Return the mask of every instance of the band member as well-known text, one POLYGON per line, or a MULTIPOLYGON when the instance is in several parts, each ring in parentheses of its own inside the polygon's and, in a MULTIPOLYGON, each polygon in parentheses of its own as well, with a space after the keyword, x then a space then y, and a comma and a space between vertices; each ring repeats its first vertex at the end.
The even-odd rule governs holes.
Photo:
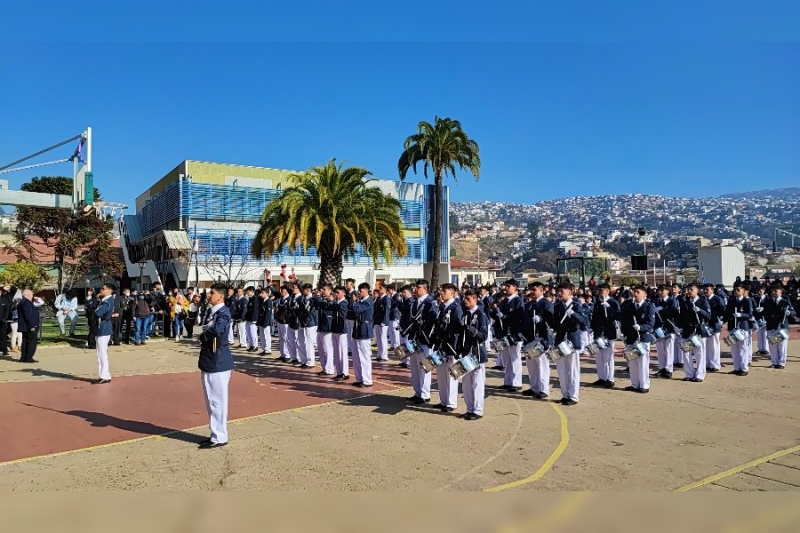
POLYGON ((99 378, 92 382, 94 384, 105 384, 111 382, 111 376, 109 371, 108 350, 108 345, 113 332, 112 317, 114 313, 114 299, 113 294, 117 287, 113 284, 109 283, 103 285, 100 291, 100 295, 101 301, 97 308, 95 315, 99 322, 96 339, 96 349, 98 361, 99 378))
MULTIPOLYGON (((680 328, 676 328, 676 332, 674 346, 674 351, 673 368, 683 368, 683 353, 681 349, 681 334, 677 332, 680 328)), ((674 320, 676 324, 680 314, 681 303, 685 297, 683 293, 683 287, 679 284, 672 284, 671 291, 671 295, 677 308, 678 312, 674 320)))
POLYGON ((457 346, 459 337, 462 327, 462 320, 463 314, 461 305, 454 299, 457 289, 455 285, 447 283, 441 286, 442 303, 436 318, 435 340, 436 350, 445 358, 445 362, 436 368, 437 380, 440 402, 438 406, 442 412, 453 412, 457 406, 458 392, 458 381, 451 375, 449 370, 458 355, 457 346))
POLYGON ((437 312, 437 304, 429 294, 427 280, 421 279, 416 282, 415 289, 416 296, 411 307, 411 322, 405 332, 406 337, 415 341, 420 348, 422 352, 412 356, 410 361, 412 384, 414 391, 414 395, 406 400, 414 404, 421 404, 430 402, 431 375, 422 369, 422 361, 429 355, 434 342, 433 333, 436 324, 437 312))
POLYGON ((312 304, 317 316, 317 348, 322 369, 318 374, 321 376, 334 376, 334 349, 332 332, 334 312, 338 311, 338 307, 334 302, 334 297, 329 283, 323 283, 320 288, 320 294, 312 299, 312 304))
MULTIPOLYGON (((756 319, 764 319, 763 313, 764 305, 769 298, 769 297, 766 293, 766 288, 762 285, 758 285, 757 293, 754 297, 755 305, 756 303, 754 315, 756 319)), ((767 331, 766 327, 757 328, 756 339, 757 337, 757 349, 759 355, 769 355, 769 347, 767 339, 767 331)))
POLYGON ((732 374, 739 376, 748 376, 749 368, 752 357, 752 344, 751 321, 753 315, 752 300, 746 296, 746 290, 744 285, 739 283, 734 285, 734 297, 728 300, 725 315, 727 325, 728 335, 737 330, 745 332, 745 338, 731 347, 731 353, 734 369, 732 374))
POLYGON ((697 382, 702 382, 706 374, 705 338, 711 335, 711 331, 707 324, 711 316, 711 310, 707 300, 699 296, 700 284, 692 283, 687 286, 687 296, 680 303, 679 326, 682 333, 682 337, 685 341, 695 335, 701 338, 700 346, 696 347, 690 351, 682 353, 685 376, 684 381, 697 382))
POLYGON ((485 365, 488 359, 485 351, 479 350, 488 334, 488 319, 482 310, 478 307, 479 295, 473 290, 466 290, 463 296, 464 306, 466 310, 462 318, 462 329, 459 339, 457 349, 461 357, 471 355, 479 363, 477 368, 463 376, 462 381, 463 396, 466 407, 466 413, 460 416, 467 420, 476 420, 482 418, 484 409, 485 383, 485 365))
POLYGON ((647 291, 643 286, 639 285, 633 288, 633 299, 625 302, 620 311, 622 332, 625 337, 626 348, 631 348, 642 342, 647 345, 648 354, 639 357, 628 362, 631 381, 631 385, 625 389, 640 393, 648 393, 650 387, 649 364, 649 352, 650 344, 654 339, 652 334, 655 322, 655 307, 650 301, 646 299, 647 291))
POLYGON ((620 305, 618 301, 610 297, 610 288, 607 284, 603 283, 595 287, 599 294, 591 316, 591 327, 595 340, 601 337, 605 338, 608 343, 607 347, 599 351, 595 356, 598 379, 592 385, 608 388, 613 388, 615 379, 614 374, 614 342, 617 337, 617 323, 620 319, 620 305))
POLYGON ((290 288, 283 284, 280 288, 280 297, 275 303, 275 321, 277 325, 278 335, 279 360, 290 363, 291 359, 289 349, 289 338, 288 329, 290 299, 290 288))
POLYGON ((297 365, 301 364, 298 352, 298 344, 301 338, 300 327, 300 308, 302 301, 302 294, 299 284, 293 284, 291 287, 292 292, 289 299, 289 312, 287 336, 287 344, 291 365, 297 365))
MULTIPOLYGON (((525 307, 522 325, 522 333, 525 338, 526 342, 540 341, 546 348, 550 347, 548 336, 548 323, 552 321, 553 309, 553 304, 544 297, 544 285, 538 281, 529 285, 532 299, 525 307)), ((550 390, 550 366, 546 357, 542 355, 535 358, 526 360, 530 386, 528 390, 523 391, 523 395, 543 399, 548 398, 550 390)))
MULTIPOLYGON (((768 338, 782 330, 788 331, 788 317, 795 316, 796 312, 789 300, 783 297, 783 288, 780 282, 776 281, 771 288, 771 297, 764 302, 763 314, 766 324, 767 336, 768 338)), ((784 369, 787 361, 788 338, 774 344, 770 343, 769 347, 771 362, 770 368, 784 369)))
POLYGON ((510 391, 522 391, 522 365, 521 361, 522 335, 522 321, 524 309, 524 303, 518 293, 518 282, 514 279, 509 279, 503 284, 507 296, 498 306, 495 302, 492 307, 492 316, 494 320, 502 321, 503 332, 502 337, 506 339, 509 345, 498 356, 498 362, 502 362, 505 371, 504 376, 504 384, 499 388, 510 391))
POLYGON ((298 307, 299 319, 300 324, 298 343, 298 357, 301 363, 300 369, 314 368, 315 364, 315 343, 317 335, 317 312, 312 306, 312 287, 309 283, 302 286, 303 294, 298 307))
POLYGON ((403 298, 400 292, 396 292, 396 284, 390 284, 386 286, 387 293, 390 303, 390 319, 391 323, 388 331, 389 337, 389 344, 390 348, 396 348, 401 345, 400 332, 400 325, 401 309, 403 302, 403 298))
POLYGON ((490 317, 490 311, 493 300, 490 287, 485 285, 480 287, 480 291, 478 304, 480 309, 482 310, 486 317, 488 322, 488 335, 486 340, 483 345, 486 352, 491 348, 490 343, 492 339, 492 321, 490 317))
POLYGON ((554 307, 554 312, 550 326, 555 332, 554 344, 558 345, 567 340, 571 343, 574 349, 568 356, 562 358, 557 361, 557 371, 562 393, 561 405, 576 405, 579 400, 580 374, 580 364, 578 350, 580 346, 580 324, 588 325, 588 319, 583 315, 582 310, 573 298, 573 286, 568 283, 561 283, 558 287, 559 298, 554 307))
POLYGON ((234 365, 229 344, 229 330, 232 326, 232 320, 224 301, 227 286, 220 284, 213 284, 209 294, 209 302, 211 306, 203 323, 200 338, 201 349, 198 364, 200 370, 207 409, 210 420, 211 436, 200 443, 199 449, 209 449, 225 446, 228 442, 227 420, 228 406, 228 386, 234 365))
MULTIPOLYGON (((400 317, 398 327, 398 332, 400 344, 405 344, 407 340, 405 333, 408 329, 411 323, 411 312, 413 300, 412 293, 413 289, 410 285, 406 285, 401 290, 402 296, 402 300, 399 304, 400 317)), ((399 366, 403 368, 409 368, 410 357, 404 357, 399 366)))
POLYGON ((358 286, 358 295, 354 294, 349 304, 349 309, 355 317, 352 337, 356 350, 353 354, 353 359, 356 381, 352 384, 357 387, 369 387, 373 386, 372 376, 371 340, 373 335, 373 303, 370 297, 370 287, 368 283, 363 283, 358 286))
POLYGON ((255 287, 251 286, 246 288, 247 302, 247 306, 244 315, 244 320, 246 324, 246 342, 248 352, 254 352, 258 350, 258 323, 261 304, 255 293, 255 287))
POLYGON ((711 316, 709 320, 709 326, 712 331, 712 335, 706 338, 706 360, 708 372, 719 372, 722 367, 720 357, 720 339, 723 319, 725 312, 725 301, 715 291, 715 286, 709 283, 704 285, 703 290, 711 310, 711 316))
POLYGON ((243 288, 239 288, 237 291, 237 298, 234 318, 237 325, 237 331, 239 339, 239 348, 248 347, 247 342, 247 329, 246 314, 248 306, 248 298, 243 288))
POLYGON ((273 291, 270 286, 259 291, 259 312, 257 324, 257 329, 259 344, 262 350, 260 354, 261 356, 271 355, 272 339, 271 332, 273 321, 273 291))
POLYGON ((391 315, 392 302, 388 296, 385 286, 377 288, 378 296, 374 303, 373 323, 375 332, 377 349, 376 360, 383 362, 388 360, 388 351, 389 331, 392 324, 391 315))
POLYGON ((348 310, 348 303, 346 299, 346 289, 340 285, 335 288, 335 299, 327 305, 327 310, 332 313, 331 329, 333 342, 333 357, 336 376, 332 379, 336 381, 345 381, 349 379, 349 368, 348 349, 350 341, 347 331, 346 318, 348 310))
POLYGON ((674 368, 674 357, 676 341, 679 331, 677 326, 677 322, 679 313, 679 308, 676 300, 670 296, 670 288, 663 284, 659 289, 660 296, 655 303, 655 328, 661 328, 666 336, 660 340, 656 340, 656 345, 659 370, 654 376, 667 379, 671 378, 674 368))
MULTIPOLYGON (((352 336, 355 319, 355 314, 349 310, 346 319, 346 323, 348 339, 348 349, 355 359, 357 352, 355 348, 354 340, 352 336)), ((355 281, 352 277, 345 280, 346 297, 348 304, 352 301, 354 295, 358 296, 358 292, 355 288, 355 281)))

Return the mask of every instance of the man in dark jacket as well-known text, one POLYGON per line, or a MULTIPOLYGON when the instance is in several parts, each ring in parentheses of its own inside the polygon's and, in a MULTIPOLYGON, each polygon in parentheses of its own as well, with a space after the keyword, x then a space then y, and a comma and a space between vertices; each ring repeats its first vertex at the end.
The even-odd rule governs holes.
POLYGON ((323 283, 320 288, 320 294, 312 298, 312 306, 316 312, 317 320, 317 348, 320 364, 322 369, 317 375, 324 376, 334 376, 334 351, 332 331, 334 313, 339 310, 335 303, 331 285, 328 283, 323 283))
POLYGON ((96 315, 98 322, 96 341, 96 347, 98 362, 99 376, 92 384, 106 384, 111 381, 111 377, 109 369, 108 350, 109 342, 113 334, 113 322, 115 311, 115 301, 114 294, 116 287, 113 283, 104 284, 100 292, 101 301, 96 310, 96 315))
POLYGON ((647 291, 644 286, 638 285, 633 288, 633 299, 625 302, 620 312, 622 332, 625 337, 625 345, 629 348, 643 342, 647 349, 647 355, 643 355, 628 362, 631 381, 631 385, 625 389, 639 393, 648 393, 650 388, 649 365, 649 357, 650 343, 654 340, 653 333, 655 322, 655 307, 650 301, 646 299, 647 291))
MULTIPOLYGON (((553 313, 553 304, 544 297, 544 285, 540 282, 534 282, 528 286, 532 293, 532 299, 526 306, 523 314, 522 333, 527 343, 539 340, 544 346, 549 348, 548 329, 547 325, 551 320, 553 313)), ((550 382, 550 367, 547 358, 543 355, 532 359, 527 359, 526 364, 529 376, 530 389, 523 391, 523 395, 530 396, 540 399, 545 399, 549 396, 550 382)))
POLYGON ((445 362, 436 368, 437 380, 440 402, 438 406, 442 412, 453 412, 457 406, 458 390, 458 381, 451 374, 449 370, 454 363, 456 358, 459 354, 457 348, 459 335, 462 328, 463 311, 461 305, 454 299, 457 289, 455 285, 447 283, 441 286, 443 302, 440 307, 436 324, 436 348, 445 359, 445 362))
POLYGON ((377 348, 376 361, 388 361, 388 349, 389 329, 392 323, 391 315, 392 305, 391 299, 389 298, 385 287, 381 286, 378 290, 379 295, 374 304, 373 323, 375 332, 377 348))
POLYGON ((260 290, 258 299, 259 309, 258 318, 256 323, 257 325, 259 344, 262 350, 260 355, 271 355, 271 331, 273 319, 273 300, 271 288, 267 287, 260 290))
POLYGON ((659 372, 653 376, 668 379, 672 377, 674 366, 675 343, 677 342, 677 323, 679 312, 679 308, 676 300, 670 296, 670 290, 668 286, 664 285, 659 287, 659 298, 655 301, 655 329, 661 328, 666 336, 660 340, 656 339, 659 372))
POLYGON ((228 441, 227 421, 228 405, 228 388, 232 370, 234 365, 229 342, 229 332, 232 325, 232 319, 229 311, 225 304, 226 286, 222 284, 213 284, 209 293, 210 313, 203 320, 200 338, 201 347, 198 365, 200 370, 206 404, 210 420, 211 436, 200 443, 199 449, 210 449, 225 446, 228 441))
POLYGON ((33 305, 33 293, 30 289, 23 290, 23 298, 19 303, 17 308, 18 316, 18 331, 22 333, 22 342, 20 362, 27 363, 34 363, 39 362, 34 357, 38 342, 38 330, 40 326, 40 317, 38 309, 33 305))
POLYGON ((712 335, 712 331, 707 325, 712 315, 710 306, 707 300, 699 295, 700 287, 698 283, 687 284, 687 297, 680 301, 679 326, 684 340, 696 335, 701 337, 700 346, 696 346, 692 351, 683 352, 683 366, 685 374, 684 381, 700 383, 704 380, 706 373, 706 344, 704 339, 712 335), (693 359, 698 367, 694 368, 693 359))
POLYGON ((87 345, 85 346, 89 349, 95 349, 96 345, 97 325, 96 310, 100 302, 95 295, 93 288, 89 287, 86 292, 86 296, 84 304, 84 308, 88 326, 87 345))
POLYGON ((581 325, 587 325, 589 320, 583 313, 582 306, 573 300, 573 286, 569 283, 561 283, 558 288, 559 298, 554 307, 554 313, 549 327, 555 331, 554 344, 557 346, 566 340, 570 341, 574 349, 570 354, 558 360, 556 364, 562 395, 561 405, 576 405, 579 400, 580 376, 580 364, 578 350, 580 343, 580 337, 581 325))
POLYGON ((462 331, 459 337, 457 349, 461 357, 470 355, 479 363, 477 368, 462 377, 462 388, 467 411, 463 416, 465 420, 476 420, 482 418, 485 392, 485 365, 488 360, 485 350, 481 350, 488 334, 488 319, 478 304, 480 295, 474 290, 466 290, 463 297, 465 311, 462 320, 462 331))
POLYGON ((246 290, 247 299, 243 319, 246 324, 246 337, 247 351, 252 352, 257 351, 259 343, 258 336, 258 321, 261 307, 260 303, 260 299, 256 297, 255 287, 249 286, 246 290))
POLYGON ((0 350, 3 356, 8 356, 8 323, 7 321, 10 317, 13 304, 12 300, 13 294, 9 295, 10 288, 3 287, 0 291, 0 350))
POLYGON ((357 387, 369 387, 373 385, 372 378, 371 339, 373 335, 373 304, 370 294, 370 287, 368 283, 363 283, 358 286, 358 294, 353 294, 352 299, 349 304, 349 310, 355 318, 352 335, 356 351, 353 356, 356 381, 352 384, 357 387))

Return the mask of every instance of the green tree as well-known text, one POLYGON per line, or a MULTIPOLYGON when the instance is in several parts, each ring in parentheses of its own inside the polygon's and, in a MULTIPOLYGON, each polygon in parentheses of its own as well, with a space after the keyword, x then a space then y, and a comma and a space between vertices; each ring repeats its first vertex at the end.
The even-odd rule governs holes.
MULTIPOLYGON (((19 207, 17 211, 17 224, 14 234, 13 246, 5 247, 20 259, 41 263, 44 256, 54 256, 53 266, 57 271, 57 285, 59 291, 71 286, 85 275, 93 265, 112 276, 119 276, 124 268, 115 249, 111 248, 113 220, 100 219, 95 216, 75 216, 67 209, 55 209, 36 207, 19 207)), ((73 191, 73 178, 57 176, 53 177, 36 177, 21 186, 22 191, 66 195, 71 196, 73 191)), ((102 198, 96 187, 93 194, 96 202, 102 198)))
POLYGON ((537 250, 538 240, 541 234, 541 228, 539 222, 535 220, 530 220, 527 225, 527 230, 530 236, 531 242, 531 248, 534 250, 537 250))
POLYGON ((22 260, 12 264, 8 264, 0 275, 0 284, 5 285, 11 285, 21 289, 31 289, 34 293, 41 290, 45 282, 49 281, 50 277, 43 268, 29 261, 22 260))
POLYGON ((457 182, 456 166, 471 173, 478 181, 480 173, 479 145, 467 136, 463 130, 459 121, 448 118, 435 117, 434 125, 424 121, 418 123, 418 132, 405 139, 404 150, 398 161, 398 171, 401 180, 405 180, 410 168, 416 175, 418 163, 423 162, 423 173, 427 179, 429 166, 433 172, 435 182, 434 207, 432 221, 434 233, 431 285, 435 288, 439 283, 439 274, 441 259, 443 214, 443 179, 448 174, 457 182))
POLYGON ((287 244, 291 252, 301 245, 307 248, 315 245, 321 271, 320 282, 335 284, 340 283, 344 259, 352 256, 360 244, 376 265, 382 257, 390 265, 395 254, 401 257, 408 254, 400 211, 400 201, 371 185, 374 179, 365 179, 372 174, 363 167, 344 167, 332 159, 325 166, 313 167, 302 173, 294 173, 287 176, 288 187, 266 206, 261 218, 261 225, 252 244, 251 253, 257 258, 271 255, 287 244))

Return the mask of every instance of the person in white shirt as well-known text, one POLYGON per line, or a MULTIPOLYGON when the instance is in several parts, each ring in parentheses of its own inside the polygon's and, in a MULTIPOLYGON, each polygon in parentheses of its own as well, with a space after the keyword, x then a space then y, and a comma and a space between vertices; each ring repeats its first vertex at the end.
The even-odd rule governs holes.
POLYGON ((61 336, 66 335, 65 323, 65 319, 69 317, 70 323, 69 336, 75 337, 75 330, 77 323, 77 313, 78 301, 77 296, 74 290, 65 290, 56 299, 54 304, 57 310, 56 316, 59 326, 61 336))

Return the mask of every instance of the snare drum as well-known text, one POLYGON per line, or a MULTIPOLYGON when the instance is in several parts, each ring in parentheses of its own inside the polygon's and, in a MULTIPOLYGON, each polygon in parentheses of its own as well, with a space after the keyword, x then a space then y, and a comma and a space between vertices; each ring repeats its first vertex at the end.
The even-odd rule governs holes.
POLYGON ((623 352, 623 357, 629 362, 633 361, 641 357, 645 357, 649 355, 649 344, 643 342, 639 342, 626 348, 623 352))
POLYGON ((539 357, 547 351, 546 346, 539 340, 535 340, 523 347, 521 352, 525 359, 533 359, 539 357))
POLYGON ((766 321, 764 318, 760 318, 756 320, 756 329, 760 329, 766 327, 766 321))
POLYGON ((420 350, 418 346, 414 340, 408 340, 403 344, 394 349, 393 353, 396 360, 402 360, 406 358, 411 356, 420 350))
POLYGON ((664 329, 660 327, 654 329, 653 334, 657 342, 658 341, 665 339, 668 335, 664 329))
POLYGON ((682 342, 680 346, 682 352, 686 353, 691 352, 696 349, 700 347, 702 342, 699 336, 693 335, 682 342))
POLYGON ((431 352, 420 364, 425 373, 429 373, 434 369, 444 363, 445 359, 439 352, 431 352))
POLYGON ((504 338, 499 338, 491 340, 491 345, 495 352, 499 353, 509 347, 508 341, 504 338))
POLYGON ((546 352, 546 356, 550 362, 555 362, 567 356, 568 356, 575 352, 573 344, 568 340, 566 340, 546 352))
POLYGON ((461 358, 450 367, 449 372, 454 379, 458 379, 477 368, 478 364, 472 355, 466 355, 461 358))
POLYGON ((777 345, 788 339, 789 335, 788 330, 784 329, 779 329, 772 334, 767 337, 767 339, 770 345, 777 345))
POLYGON ((609 346, 609 342, 604 336, 598 336, 592 343, 587 346, 587 349, 591 355, 597 355, 601 351, 605 349, 609 346))
POLYGON ((733 334, 733 332, 730 332, 723 340, 723 341, 728 347, 732 347, 735 346, 739 343, 739 339, 736 338, 733 334))

